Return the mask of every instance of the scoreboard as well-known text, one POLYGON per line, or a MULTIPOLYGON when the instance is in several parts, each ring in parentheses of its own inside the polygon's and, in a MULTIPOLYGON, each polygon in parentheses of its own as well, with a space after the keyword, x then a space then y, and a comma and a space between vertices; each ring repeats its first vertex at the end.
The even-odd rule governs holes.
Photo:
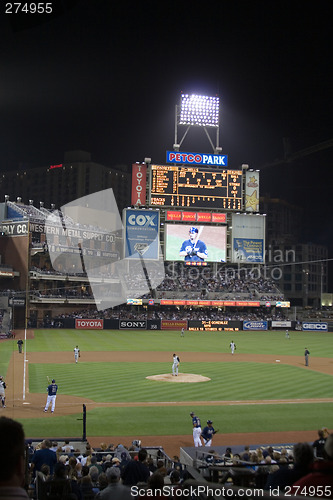
POLYGON ((203 208, 237 210, 242 210, 242 182, 243 174, 242 170, 222 169, 208 169, 190 166, 173 166, 151 165, 150 170, 150 196, 149 205, 154 206, 176 207, 193 208, 203 208))

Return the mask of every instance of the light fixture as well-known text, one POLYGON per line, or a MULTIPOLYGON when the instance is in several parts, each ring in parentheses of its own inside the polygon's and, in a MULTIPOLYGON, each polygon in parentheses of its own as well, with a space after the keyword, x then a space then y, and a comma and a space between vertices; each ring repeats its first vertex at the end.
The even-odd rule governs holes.
POLYGON ((199 126, 206 127, 212 127, 219 128, 219 97, 202 96, 194 94, 191 95, 187 94, 182 94, 181 97, 180 113, 179 118, 179 125, 199 126))

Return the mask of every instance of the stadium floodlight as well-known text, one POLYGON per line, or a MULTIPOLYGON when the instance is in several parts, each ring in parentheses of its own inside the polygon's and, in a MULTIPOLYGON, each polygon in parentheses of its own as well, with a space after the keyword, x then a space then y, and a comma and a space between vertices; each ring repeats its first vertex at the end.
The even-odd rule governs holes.
POLYGON ((219 97, 212 97, 193 94, 191 95, 182 93, 178 125, 212 127, 219 128, 219 97))

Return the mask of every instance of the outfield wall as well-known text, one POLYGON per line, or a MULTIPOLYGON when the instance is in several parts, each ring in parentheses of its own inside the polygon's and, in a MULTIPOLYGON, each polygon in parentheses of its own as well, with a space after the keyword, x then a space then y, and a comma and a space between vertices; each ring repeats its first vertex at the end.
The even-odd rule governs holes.
POLYGON ((333 331, 333 323, 321 322, 308 322, 298 323, 295 321, 252 321, 230 320, 160 320, 162 319, 148 320, 118 319, 101 319, 67 318, 57 322, 57 327, 69 329, 118 330, 174 330, 179 331, 183 328, 188 331, 192 332, 219 331, 260 331, 283 330, 297 330, 318 332, 333 331))

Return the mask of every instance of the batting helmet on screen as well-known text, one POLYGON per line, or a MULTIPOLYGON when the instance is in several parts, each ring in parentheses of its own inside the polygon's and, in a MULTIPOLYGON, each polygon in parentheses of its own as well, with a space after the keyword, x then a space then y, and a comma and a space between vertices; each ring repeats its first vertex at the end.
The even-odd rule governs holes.
POLYGON ((198 229, 197 228, 192 226, 189 231, 191 233, 198 233, 198 229))

